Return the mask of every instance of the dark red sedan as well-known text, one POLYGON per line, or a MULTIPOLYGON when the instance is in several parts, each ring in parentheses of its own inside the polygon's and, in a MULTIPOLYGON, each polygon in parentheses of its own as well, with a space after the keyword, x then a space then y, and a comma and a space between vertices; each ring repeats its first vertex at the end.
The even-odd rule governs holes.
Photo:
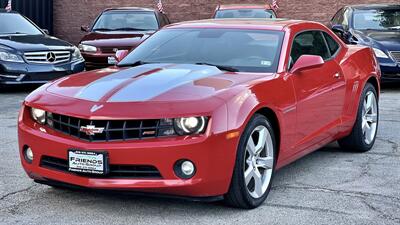
POLYGON ((210 200, 224 199, 233 206, 244 208, 253 208, 262 204, 267 197, 276 170, 337 139, 344 150, 362 152, 370 150, 374 145, 378 123, 378 107, 380 70, 372 49, 360 46, 347 46, 331 31, 319 23, 287 20, 207 20, 172 25, 154 34, 121 61, 118 66, 74 75, 54 81, 43 86, 28 96, 23 104, 19 117, 18 127, 21 162, 28 175, 37 182, 52 185, 63 185, 97 189, 108 189, 158 193, 210 200))
POLYGON ((113 8, 104 10, 97 18, 91 28, 84 26, 80 29, 89 33, 83 37, 79 45, 79 48, 86 62, 87 69, 105 68, 116 63, 114 55, 119 50, 130 50, 135 48, 150 35, 162 27, 170 23, 168 17, 164 14, 154 9, 130 7, 126 7, 122 8, 113 8))

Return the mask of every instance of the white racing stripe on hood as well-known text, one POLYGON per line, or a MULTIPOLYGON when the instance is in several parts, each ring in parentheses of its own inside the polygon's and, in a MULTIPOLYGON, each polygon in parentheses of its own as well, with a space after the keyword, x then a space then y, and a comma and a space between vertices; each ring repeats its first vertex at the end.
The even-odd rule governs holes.
MULTIPOLYGON (((171 90, 182 85, 204 78, 216 75, 221 74, 220 70, 214 67, 209 66, 195 65, 181 64, 166 68, 156 72, 140 78, 131 83, 121 90, 113 95, 108 101, 111 102, 140 101, 145 101, 150 100, 171 90)), ((154 65, 154 69, 158 68, 159 66, 154 65)))
MULTIPOLYGON (((92 101, 98 101, 104 96, 115 88, 119 85, 126 81, 127 79, 131 79, 136 77, 142 74, 150 71, 155 68, 149 68, 144 66, 142 67, 136 67, 117 72, 104 77, 93 82, 88 85, 76 94, 74 97, 80 99, 92 101)), ((101 71, 98 72, 101 73, 101 71)))
POLYGON ((101 78, 91 83, 75 95, 76 98, 97 102, 101 100, 111 102, 147 101, 177 87, 196 80, 220 74, 222 73, 218 68, 210 66, 185 64, 148 64, 139 66, 121 71, 101 78), (108 99, 103 99, 106 95, 108 99), (132 79, 132 83, 128 81, 132 79))

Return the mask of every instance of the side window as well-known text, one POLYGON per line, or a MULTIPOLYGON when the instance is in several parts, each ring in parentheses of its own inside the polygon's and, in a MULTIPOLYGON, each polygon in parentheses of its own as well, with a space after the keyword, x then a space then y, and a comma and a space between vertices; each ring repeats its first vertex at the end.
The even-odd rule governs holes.
POLYGON ((348 29, 349 25, 349 20, 351 11, 350 13, 350 9, 346 9, 343 15, 343 20, 341 24, 342 24, 345 29, 348 29))
POLYGON ((321 31, 307 31, 297 35, 294 39, 290 56, 290 69, 298 59, 300 56, 305 55, 315 55, 320 56, 325 60, 330 59, 331 55, 327 47, 324 39, 322 35, 321 31))
POLYGON ((161 28, 166 25, 166 23, 164 19, 164 17, 161 13, 157 13, 158 21, 159 19, 159 24, 160 28, 161 28))
POLYGON ((343 20, 343 9, 342 9, 338 11, 332 19, 331 22, 334 26, 336 24, 341 24, 343 20))
POLYGON ((162 15, 164 18, 165 23, 166 21, 166 25, 170 24, 170 21, 168 17, 164 14, 162 15))
POLYGON ((333 38, 328 34, 324 32, 323 33, 323 34, 326 40, 328 47, 330 51, 330 53, 332 56, 336 54, 339 49, 340 46, 339 45, 334 38, 333 38))

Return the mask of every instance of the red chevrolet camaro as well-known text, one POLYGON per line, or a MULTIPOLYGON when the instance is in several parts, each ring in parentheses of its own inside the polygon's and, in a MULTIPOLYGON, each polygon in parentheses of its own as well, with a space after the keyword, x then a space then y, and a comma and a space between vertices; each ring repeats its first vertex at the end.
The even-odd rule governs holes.
POLYGON ((347 46, 323 25, 313 22, 286 20, 209 20, 181 23, 169 26, 157 32, 119 62, 118 66, 77 74, 51 82, 41 87, 28 96, 24 102, 19 117, 19 147, 22 165, 29 176, 37 182, 55 186, 63 185, 84 188, 126 190, 186 197, 207 200, 225 199, 231 205, 243 208, 253 208, 259 206, 267 197, 276 170, 336 139, 345 150, 363 152, 370 150, 374 144, 378 123, 378 106, 380 71, 372 49, 359 46, 347 46))

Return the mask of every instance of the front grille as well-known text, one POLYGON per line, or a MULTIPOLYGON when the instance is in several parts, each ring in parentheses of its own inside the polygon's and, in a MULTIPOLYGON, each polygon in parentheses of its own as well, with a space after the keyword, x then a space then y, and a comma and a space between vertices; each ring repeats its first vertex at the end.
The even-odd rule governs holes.
POLYGON ((400 63, 400 51, 394 51, 390 52, 393 58, 396 62, 400 63))
POLYGON ((133 47, 126 46, 124 47, 101 47, 100 49, 102 53, 107 53, 112 54, 116 53, 116 50, 129 50, 133 47))
POLYGON ((51 113, 47 113, 47 124, 53 129, 68 135, 84 140, 92 142, 124 141, 127 140, 138 140, 148 138, 152 138, 164 136, 170 136, 175 135, 172 119, 136 120, 90 120, 51 113), (89 127, 100 128, 99 132, 91 135, 80 129, 89 127))
POLYGON ((160 173, 156 167, 147 165, 109 165, 109 172, 107 175, 85 174, 72 172, 68 171, 68 161, 64 159, 57 158, 48 156, 42 156, 40 163, 40 166, 44 168, 65 172, 76 174, 80 176, 90 177, 97 178, 132 178, 139 179, 137 178, 157 179, 161 179, 162 177, 160 173))
POLYGON ((24 53, 25 58, 28 63, 50 64, 56 64, 70 61, 71 53, 70 51, 42 51, 38 52, 28 52, 24 53))
POLYGON ((34 73, 30 73, 25 76, 21 81, 48 81, 60 78, 66 76, 70 74, 70 72, 66 72, 65 71, 61 72, 52 72, 34 73))

